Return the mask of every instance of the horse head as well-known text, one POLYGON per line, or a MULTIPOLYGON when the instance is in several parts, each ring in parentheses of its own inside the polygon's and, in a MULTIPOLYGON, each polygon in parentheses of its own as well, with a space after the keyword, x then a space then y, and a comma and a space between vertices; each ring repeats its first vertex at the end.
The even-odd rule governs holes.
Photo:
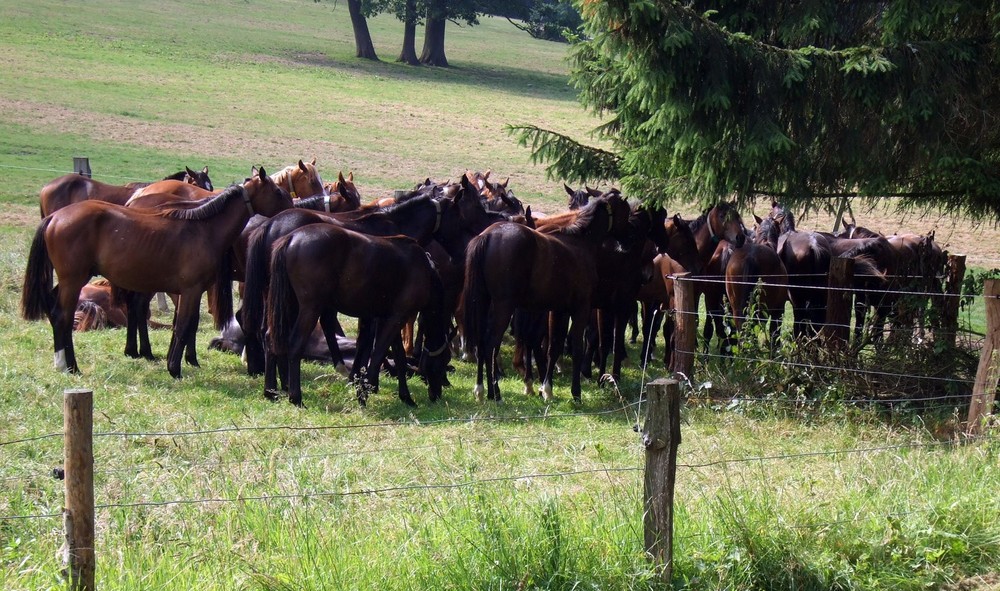
POLYGON ((324 185, 316 167, 316 157, 309 164, 300 159, 297 164, 286 167, 272 176, 273 180, 288 192, 294 198, 318 195, 329 195, 328 191, 324 185))
POLYGON ((732 203, 723 202, 710 209, 706 215, 706 224, 709 234, 715 242, 726 240, 738 248, 743 246, 746 241, 746 230, 742 218, 732 203))
POLYGON ((208 168, 206 165, 200 172, 192 170, 188 167, 185 167, 185 176, 184 181, 197 186, 208 191, 214 191, 214 188, 208 174, 208 168))
POLYGON ((244 198, 251 213, 271 217, 279 212, 293 207, 292 199, 288 192, 276 183, 272 177, 268 176, 264 168, 254 166, 251 171, 251 175, 242 185, 245 192, 244 198))
POLYGON ((681 218, 679 214, 675 215, 665 221, 664 227, 668 240, 666 254, 688 271, 698 274, 702 271, 700 259, 698 255, 698 246, 697 241, 689 223, 681 218))

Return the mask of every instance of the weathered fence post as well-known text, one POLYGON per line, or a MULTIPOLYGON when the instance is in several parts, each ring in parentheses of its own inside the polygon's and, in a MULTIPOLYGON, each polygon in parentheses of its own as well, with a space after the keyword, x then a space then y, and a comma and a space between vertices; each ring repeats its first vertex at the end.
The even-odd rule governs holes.
POLYGON ((823 337, 831 347, 840 347, 846 345, 849 338, 852 307, 852 290, 854 275, 854 262, 853 258, 837 257, 831 260, 828 278, 828 288, 826 319, 826 323, 822 330, 823 337))
POLYGON ((646 392, 648 407, 642 438, 645 449, 644 506, 644 539, 645 549, 650 558, 662 565, 662 579, 669 583, 672 576, 673 544, 673 506, 677 450, 681 440, 680 429, 680 391, 677 380, 658 379, 648 384, 646 392))
POLYGON ((93 422, 93 391, 83 389, 69 389, 64 391, 64 443, 65 503, 64 514, 66 540, 65 553, 69 588, 74 591, 93 591, 95 586, 93 451, 92 444, 93 422))
MULTIPOLYGON (((946 280, 940 309, 941 313, 940 322, 941 341, 951 348, 955 348, 958 329, 958 319, 959 315, 961 290, 966 268, 966 255, 948 255, 946 280)), ((935 334, 935 342, 939 341, 939 335, 935 334)))
POLYGON ((973 389, 966 429, 970 435, 977 435, 981 433, 987 418, 991 415, 1000 376, 1000 280, 989 279, 985 281, 983 294, 986 310, 987 328, 973 389))
MULTIPOLYGON (((697 345, 697 298, 695 292, 695 286, 690 273, 685 272, 675 275, 673 284, 675 308, 674 315, 675 328, 673 337, 674 341, 673 362, 671 369, 675 375, 679 374, 686 380, 692 379, 694 352, 697 345)), ((664 346, 670 346, 669 342, 664 346)))
POLYGON ((90 178, 92 177, 92 173, 88 157, 73 157, 74 168, 74 172, 90 178))

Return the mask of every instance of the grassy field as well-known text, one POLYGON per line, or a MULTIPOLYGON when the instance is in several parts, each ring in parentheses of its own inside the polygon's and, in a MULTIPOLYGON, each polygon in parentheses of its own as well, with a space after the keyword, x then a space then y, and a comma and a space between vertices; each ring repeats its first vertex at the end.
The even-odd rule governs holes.
MULTIPOLYGON (((54 371, 48 323, 21 321, 17 308, 28 243, 38 220, 37 189, 70 169, 73 156, 89 156, 96 178, 114 182, 159 178, 184 166, 208 166, 217 187, 244 177, 254 163, 274 169, 315 155, 326 178, 352 169, 366 199, 424 180, 455 178, 466 169, 494 169, 536 210, 561 210, 565 193, 503 131, 504 124, 535 123, 583 138, 596 121, 580 109, 566 81, 565 46, 533 41, 500 19, 448 30, 449 70, 395 65, 402 28, 390 17, 370 21, 381 64, 356 61, 345 3, 294 0, 65 3, 0 1, 0 208, 0 589, 60 589, 62 485, 48 475, 62 460, 62 390, 81 387, 95 390, 98 588, 103 589, 304 589, 665 589, 642 550, 642 450, 633 427, 646 408, 636 403, 644 384, 663 373, 628 367, 616 389, 586 383, 581 405, 569 401, 568 380, 559 379, 553 404, 523 396, 515 379, 503 381, 504 405, 481 405, 473 399, 474 368, 457 360, 443 404, 430 405, 422 383, 411 384, 420 407, 411 411, 386 387, 361 410, 347 385, 327 366, 308 364, 303 369, 306 410, 264 401, 260 381, 246 377, 238 358, 204 349, 213 332, 206 315, 198 339, 201 368, 185 367, 182 381, 169 378, 164 364, 125 359, 121 331, 77 335, 79 377, 54 371)), ((804 410, 777 396, 760 404, 690 404, 685 410, 677 494, 675 589, 988 589, 1000 582, 1000 446, 992 439, 961 444, 948 410, 888 412, 832 403, 804 410)), ((990 232, 956 220, 878 217, 881 229, 947 227, 970 234, 960 248, 990 265, 990 232)), ((153 351, 165 356, 170 333, 154 331, 153 351)), ((757 384, 752 389, 778 392, 784 384, 757 384)))

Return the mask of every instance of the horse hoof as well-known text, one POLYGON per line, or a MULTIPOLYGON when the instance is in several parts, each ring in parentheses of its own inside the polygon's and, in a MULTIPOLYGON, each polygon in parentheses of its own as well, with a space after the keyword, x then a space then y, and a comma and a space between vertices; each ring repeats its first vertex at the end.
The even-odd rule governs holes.
POLYGON ((478 403, 483 403, 485 399, 484 392, 484 388, 481 384, 477 384, 474 390, 474 395, 478 403))
POLYGON ((400 399, 403 403, 412 408, 416 408, 418 406, 414 400, 410 396, 406 396, 406 397, 401 396, 400 399))
POLYGON ((551 384, 543 384, 540 389, 540 393, 544 401, 547 402, 551 401, 553 397, 552 392, 552 388, 551 384))
POLYGON ((278 401, 280 397, 278 391, 271 389, 264 389, 264 395, 265 399, 274 402, 278 401))
POLYGON ((294 399, 290 397, 289 402, 293 405, 299 408, 305 409, 306 408, 301 399, 302 398, 294 399))

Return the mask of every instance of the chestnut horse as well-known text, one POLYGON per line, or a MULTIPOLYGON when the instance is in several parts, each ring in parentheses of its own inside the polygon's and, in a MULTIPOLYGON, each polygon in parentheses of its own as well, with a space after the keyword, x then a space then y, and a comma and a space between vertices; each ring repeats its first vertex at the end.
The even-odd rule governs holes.
MULTIPOLYGON (((573 225, 545 234, 513 222, 499 222, 492 225, 470 243, 467 255, 464 297, 466 334, 470 341, 476 343, 478 352, 477 398, 482 398, 485 367, 489 400, 501 401, 497 375, 500 344, 515 308, 553 311, 569 317, 572 321, 569 337, 572 344, 573 369, 571 391, 576 401, 581 399, 581 376, 584 358, 583 332, 590 319, 594 292, 597 285, 597 250, 607 237, 626 237, 630 212, 627 202, 616 194, 594 200, 580 211, 573 225)), ((566 321, 562 319, 550 334, 546 368, 541 387, 543 398, 551 398, 554 360, 558 358, 565 343, 566 321)))
MULTIPOLYGON (((95 200, 124 205, 139 187, 140 183, 130 183, 123 186, 104 183, 76 173, 72 173, 57 178, 46 184, 40 191, 40 212, 42 218, 70 204, 87 200, 95 200)), ((164 179, 190 186, 194 186, 211 190, 212 186, 205 167, 202 173, 193 172, 189 167, 164 179)))
MULTIPOLYGON (((168 195, 173 195, 175 200, 201 200, 215 196, 215 192, 174 180, 163 180, 135 191, 126 201, 125 205, 140 207, 154 207, 172 199, 168 195), (159 194, 154 198, 150 199, 143 197, 152 194, 159 194)), ((271 175, 271 179, 290 194, 293 198, 327 194, 315 164, 315 157, 311 163, 305 163, 300 159, 296 165, 290 165, 271 175)))
POLYGON ((72 338, 73 317, 82 287, 96 274, 102 275, 119 288, 138 293, 166 292, 180 294, 173 322, 173 333, 168 355, 168 370, 173 377, 179 378, 181 357, 185 345, 196 331, 202 293, 221 276, 219 304, 216 308, 216 321, 228 319, 232 306, 230 273, 231 268, 225 256, 249 218, 256 212, 269 216, 291 206, 291 198, 260 168, 244 184, 231 187, 201 207, 151 212, 90 200, 66 207, 45 218, 39 226, 30 249, 22 293, 22 316, 29 321, 49 317, 53 331, 56 367, 79 373, 72 338), (59 284, 53 289, 53 272, 58 276, 59 284))
MULTIPOLYGON (((451 351, 448 346, 450 320, 444 309, 442 284, 423 248, 412 239, 400 236, 378 237, 356 232, 331 224, 313 224, 301 228, 277 241, 272 254, 267 312, 269 339, 265 376, 265 396, 277 397, 277 365, 286 363, 288 398, 293 404, 302 406, 300 364, 304 347, 320 319, 341 313, 368 320, 373 330, 360 332, 358 351, 353 373, 360 377, 355 381, 359 403, 365 405, 368 394, 367 382, 379 372, 390 344, 400 339, 400 330, 404 321, 413 314, 420 313, 425 345, 419 363, 432 402, 440 399, 451 351)), ((401 347, 397 347, 395 358, 400 400, 409 405, 415 405, 406 383, 405 359, 401 347)))

